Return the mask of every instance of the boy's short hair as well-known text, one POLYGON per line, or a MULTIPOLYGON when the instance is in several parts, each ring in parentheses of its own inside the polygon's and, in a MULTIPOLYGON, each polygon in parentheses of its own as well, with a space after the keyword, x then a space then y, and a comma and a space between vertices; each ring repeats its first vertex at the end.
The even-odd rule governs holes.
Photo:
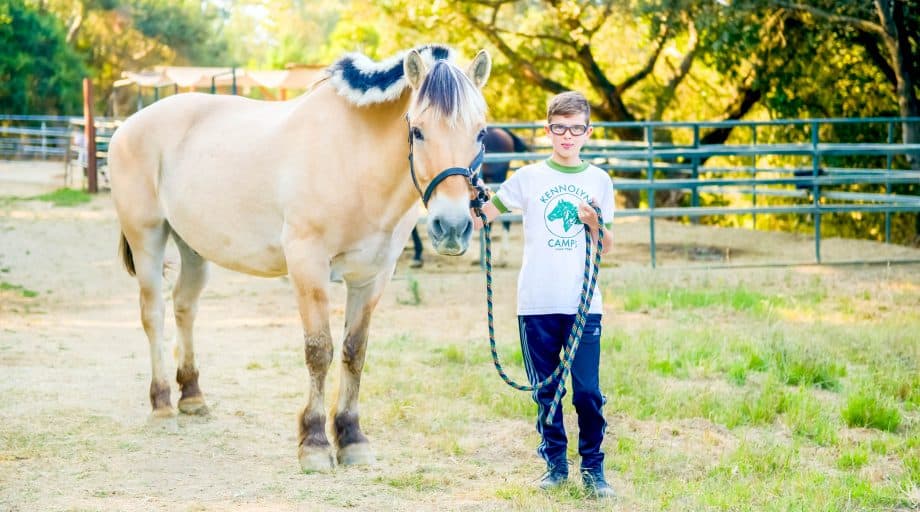
POLYGON ((547 122, 549 122, 553 116, 560 115, 567 116, 565 115, 585 114, 586 124, 590 124, 590 106, 586 98, 582 93, 575 91, 568 91, 557 95, 550 100, 547 109, 547 122))

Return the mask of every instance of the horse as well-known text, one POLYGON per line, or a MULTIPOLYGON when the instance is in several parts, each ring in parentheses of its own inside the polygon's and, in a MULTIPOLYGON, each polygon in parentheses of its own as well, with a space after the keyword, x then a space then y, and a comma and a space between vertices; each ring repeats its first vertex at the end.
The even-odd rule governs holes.
POLYGON ((150 345, 152 375, 149 393, 153 419, 175 417, 165 365, 164 306, 161 289, 165 245, 171 236, 180 253, 181 265, 173 296, 178 342, 177 353, 178 413, 207 414, 193 344, 193 325, 209 262, 255 276, 289 276, 302 322, 308 383, 307 403, 299 416, 298 458, 303 471, 331 471, 336 465, 373 464, 376 458, 359 424, 358 394, 371 316, 418 216, 416 202, 421 194, 429 211, 428 235, 438 253, 458 256, 467 250, 472 230, 470 203, 478 195, 471 183, 471 168, 479 167, 486 124, 486 104, 481 91, 489 76, 492 62, 486 51, 479 51, 466 71, 459 69, 455 50, 438 44, 409 49, 379 63, 360 53, 347 54, 327 68, 324 78, 301 96, 286 102, 264 102, 233 96, 182 93, 159 101, 133 115, 113 135, 109 151, 112 193, 121 229, 120 254, 125 267, 139 283, 141 320, 150 345), (347 287, 345 333, 342 345, 338 399, 326 416, 324 383, 334 355, 329 322, 329 284, 331 275, 341 276, 347 287))
MULTIPOLYGON (((489 126, 483 141, 486 153, 498 153, 529 152, 530 148, 525 141, 508 129, 489 126)), ((481 170, 481 175, 484 182, 490 185, 499 185, 507 179, 510 161, 492 162, 483 163, 481 170)), ((413 252, 413 258, 410 264, 411 268, 419 268, 423 266, 423 244, 416 227, 412 229, 413 252)), ((501 260, 502 247, 509 236, 511 222, 502 220, 505 236, 500 239, 501 243, 496 245, 496 260, 501 260)), ((480 263, 478 253, 476 251, 476 263, 480 263)))

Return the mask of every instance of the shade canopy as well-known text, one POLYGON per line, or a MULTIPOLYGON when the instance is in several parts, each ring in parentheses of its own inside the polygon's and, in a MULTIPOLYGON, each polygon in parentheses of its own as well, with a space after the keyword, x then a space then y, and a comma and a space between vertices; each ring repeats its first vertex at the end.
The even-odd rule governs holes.
POLYGON ((158 66, 151 71, 131 72, 123 72, 123 78, 115 83, 116 87, 136 84, 145 87, 160 87, 172 85, 185 88, 208 88, 212 86, 230 86, 235 79, 237 87, 262 87, 284 89, 305 89, 324 76, 326 66, 299 67, 283 70, 250 70, 241 68, 158 66))

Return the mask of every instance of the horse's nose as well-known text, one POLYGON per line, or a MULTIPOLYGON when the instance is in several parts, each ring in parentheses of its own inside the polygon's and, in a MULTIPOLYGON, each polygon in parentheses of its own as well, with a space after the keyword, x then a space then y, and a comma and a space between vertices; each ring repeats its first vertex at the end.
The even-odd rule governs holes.
POLYGON ((450 217, 443 215, 433 215, 429 224, 429 235, 436 249, 442 254, 457 255, 462 254, 467 248, 473 229, 473 224, 469 216, 462 217, 456 216, 450 217))
POLYGON ((472 219, 464 219, 465 224, 460 235, 462 239, 467 239, 471 236, 473 228, 473 224, 472 219))
POLYGON ((445 232, 445 228, 443 220, 439 217, 433 217, 430 228, 430 235, 435 239, 440 239, 444 237, 445 232))
POLYGON ((465 238, 471 235, 473 224, 469 217, 455 219, 452 221, 446 219, 442 216, 434 216, 431 221, 430 228, 430 235, 436 239, 446 239, 465 238))

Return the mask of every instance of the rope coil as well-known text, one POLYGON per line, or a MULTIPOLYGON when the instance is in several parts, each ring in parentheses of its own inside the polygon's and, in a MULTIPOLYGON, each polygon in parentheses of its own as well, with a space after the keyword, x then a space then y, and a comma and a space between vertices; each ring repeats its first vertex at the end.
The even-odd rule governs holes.
POLYGON ((603 245, 604 228, 601 213, 598 207, 591 205, 598 214, 598 232, 593 264, 591 258, 592 242, 589 230, 585 228, 586 248, 584 279, 576 318, 565 346, 565 354, 554 372, 544 380, 532 385, 522 385, 511 379, 504 371, 496 348, 494 325, 491 248, 491 225, 483 212, 478 208, 474 211, 482 219, 485 242, 486 277, 489 341, 494 366, 504 382, 513 388, 523 391, 532 391, 544 388, 559 379, 554 398, 544 422, 550 425, 561 400, 565 389, 565 382, 568 377, 581 337, 597 281, 603 245))

